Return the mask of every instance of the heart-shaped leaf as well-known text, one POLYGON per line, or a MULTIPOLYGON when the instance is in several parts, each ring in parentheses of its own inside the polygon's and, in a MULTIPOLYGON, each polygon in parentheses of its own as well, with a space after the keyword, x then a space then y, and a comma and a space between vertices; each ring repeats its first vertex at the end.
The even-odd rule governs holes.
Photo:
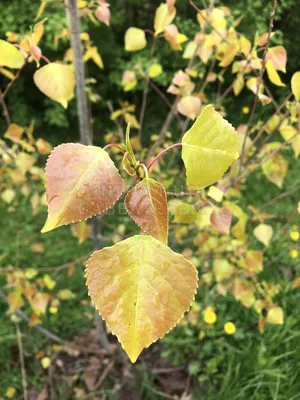
POLYGON ((190 130, 185 133, 182 142, 182 157, 186 168, 187 178, 187 183, 190 188, 194 190, 203 188, 220 180, 223 175, 232 163, 232 162, 238 158, 238 147, 237 134, 234 128, 210 105, 207 105, 190 130))
POLYGON ((69 100, 73 97, 74 93, 75 84, 74 71, 70 66, 57 63, 50 63, 42 67, 37 70, 34 75, 34 81, 39 90, 51 99, 61 104, 65 108, 67 108, 69 100))
POLYGON ((143 349, 162 337, 176 325, 191 305, 197 288, 197 273, 193 265, 181 255, 174 252, 168 247, 150 236, 134 236, 111 247, 96 251, 87 262, 86 275, 89 293, 96 307, 112 332, 118 339, 132 362, 135 362, 143 349))
POLYGON ((162 184, 150 178, 145 178, 132 189, 128 193, 125 199, 125 205, 128 212, 132 219, 146 232, 150 234, 150 235, 166 244, 168 237, 168 212, 166 192, 162 184))
POLYGON ((43 233, 51 230, 63 225, 87 219, 105 211, 112 206, 122 194, 124 185, 118 171, 106 151, 98 147, 92 146, 87 146, 80 144, 69 143, 63 144, 55 148, 50 155, 46 167, 46 188, 48 207, 48 217, 45 225, 42 230, 43 233))

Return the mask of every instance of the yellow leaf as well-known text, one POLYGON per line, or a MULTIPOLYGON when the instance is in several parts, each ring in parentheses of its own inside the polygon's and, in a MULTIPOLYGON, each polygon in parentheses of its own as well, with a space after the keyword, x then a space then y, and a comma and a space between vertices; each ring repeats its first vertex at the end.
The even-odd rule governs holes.
POLYGON ((290 140, 294 135, 295 137, 291 143, 296 158, 299 156, 300 152, 300 134, 296 135, 297 134, 297 130, 292 126, 291 125, 288 125, 284 126, 280 126, 280 129, 279 129, 282 136, 285 140, 286 141, 290 140))
POLYGON ((298 231, 294 230, 290 232, 290 236, 293 241, 297 241, 299 240, 299 236, 300 236, 298 231))
POLYGON ((270 225, 264 224, 259 224, 254 230, 254 236, 267 247, 269 246, 271 239, 273 235, 273 229, 270 225))
POLYGON ((272 61, 270 60, 269 59, 266 63, 266 67, 267 73, 269 78, 272 83, 278 86, 285 86, 285 85, 281 80, 279 75, 276 70, 272 61))
POLYGON ((266 60, 271 60, 276 70, 283 71, 281 72, 286 72, 286 68, 287 56, 285 48, 282 46, 274 46, 276 47, 269 48, 266 55, 266 60))
POLYGON ((192 127, 183 137, 182 144, 182 157, 186 168, 187 178, 187 184, 193 189, 200 189, 219 181, 223 175, 232 163, 232 162, 238 158, 238 145, 237 134, 234 128, 210 105, 207 105, 192 127))
POLYGON ((210 186, 209 190, 208 191, 207 195, 213 199, 217 202, 221 202, 222 201, 224 196, 224 192, 215 186, 210 186))
POLYGON ((231 43, 233 44, 229 44, 222 59, 220 64, 218 64, 222 67, 226 67, 230 65, 234 59, 239 50, 239 46, 238 43, 231 43))
POLYGON ((15 190, 11 189, 12 188, 7 188, 1 193, 1 197, 4 202, 8 204, 10 204, 13 200, 14 199, 16 194, 15 190))
POLYGON ((16 143, 19 143, 21 138, 24 131, 24 129, 20 126, 14 123, 10 124, 4 135, 4 137, 9 139, 16 143))
POLYGON ((89 60, 90 59, 92 59, 97 66, 101 69, 104 69, 104 65, 101 57, 96 46, 95 46, 88 48, 88 49, 85 54, 84 53, 83 59, 85 62, 89 60))
POLYGON ((222 282, 220 281, 225 280, 231 277, 234 270, 234 267, 225 259, 215 259, 213 263, 213 269, 216 279, 217 282, 222 282))
POLYGON ((18 69, 22 67, 24 63, 24 58, 21 52, 12 44, 3 40, 0 40, 0 66, 5 67, 16 69, 18 69))
POLYGON ((297 101, 300 102, 300 71, 294 73, 292 77, 291 82, 292 91, 297 101))
POLYGON ((149 76, 150 78, 154 78, 158 76, 162 73, 162 66, 159 64, 152 64, 149 70, 149 76))
POLYGON ((37 14, 34 20, 36 21, 37 20, 41 17, 44 11, 47 4, 47 0, 41 0, 41 2, 37 12, 37 14))
POLYGON ((226 334, 231 335, 235 334, 236 332, 236 328, 235 324, 232 323, 232 322, 228 322, 224 324, 224 330, 226 334))
POLYGON ((47 273, 43 278, 44 283, 49 290, 51 290, 55 287, 56 283, 47 273))
POLYGON ((33 279, 38 273, 38 271, 37 270, 32 268, 27 268, 29 269, 26 269, 25 275, 27 279, 33 279))
POLYGON ((298 250, 296 249, 292 249, 290 252, 290 256, 293 258, 297 258, 298 256, 298 250))
POLYGON ((10 386, 10 387, 7 388, 6 392, 5 396, 6 394, 6 397, 11 398, 13 398, 16 392, 16 389, 15 388, 10 386))
POLYGON ((129 70, 125 70, 127 71, 124 71, 122 79, 122 86, 124 87, 124 91, 131 91, 137 84, 137 80, 135 72, 129 70))
POLYGON ((277 154, 273 156, 273 157, 263 164, 262 169, 264 174, 270 182, 274 183, 274 184, 280 188, 281 188, 288 169, 288 162, 279 154, 277 154))
POLYGON ((282 325, 284 322, 284 313, 282 308, 280 307, 273 307, 275 308, 271 308, 268 312, 266 321, 271 324, 275 324, 282 325))
POLYGON ((125 39, 125 50, 128 51, 137 51, 142 49, 146 47, 147 44, 146 39, 145 32, 141 29, 133 27, 131 27, 126 31, 124 41, 125 39))
POLYGON ((21 308, 24 304, 23 297, 22 299, 22 294, 18 292, 10 292, 7 297, 8 297, 8 303, 10 307, 10 311, 13 312, 21 308))
POLYGON ((148 347, 152 343, 161 338, 175 326, 190 307, 197 289, 197 272, 191 263, 159 241, 149 236, 134 236, 111 247, 96 251, 87 262, 86 274, 89 293, 96 307, 106 322, 109 328, 117 337, 132 362, 136 361, 143 348, 148 347))
POLYGON ((154 23, 154 27, 155 35, 157 36, 158 34, 163 32, 171 23, 175 17, 176 13, 176 10, 174 6, 170 9, 169 9, 167 4, 161 3, 159 7, 156 9, 154 23))
POLYGON ((199 97, 193 96, 185 96, 181 98, 181 99, 177 104, 177 108, 180 113, 185 116, 193 120, 196 119, 200 112, 201 106, 201 101, 199 97))
POLYGON ((57 293, 57 297, 61 300, 68 300, 76 297, 74 293, 69 289, 62 289, 57 293))
POLYGON ((56 63, 49 63, 36 71, 34 75, 34 81, 39 90, 51 99, 61 104, 65 108, 67 108, 69 100, 73 97, 74 93, 75 84, 74 71, 70 66, 56 63))
POLYGON ((83 243, 90 237, 92 230, 91 226, 86 223, 85 221, 82 221, 72 226, 73 233, 74 233, 78 240, 78 244, 80 245, 83 243))
POLYGON ((42 367, 45 369, 48 369, 51 364, 51 359, 48 357, 43 357, 41 360, 42 367))
POLYGON ((245 85, 245 83, 244 78, 242 74, 238 74, 236 79, 235 80, 233 84, 233 89, 235 96, 238 96, 243 89, 245 85))

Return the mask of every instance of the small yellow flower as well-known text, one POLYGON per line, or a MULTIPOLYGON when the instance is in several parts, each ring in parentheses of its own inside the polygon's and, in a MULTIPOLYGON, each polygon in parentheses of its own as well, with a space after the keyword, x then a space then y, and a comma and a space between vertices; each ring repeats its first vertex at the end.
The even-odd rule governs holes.
POLYGON ((49 367, 51 363, 51 359, 48 357, 43 357, 41 360, 42 367, 45 369, 49 368, 49 367))
POLYGON ((212 307, 208 307, 204 310, 203 315, 204 313, 204 321, 208 324, 214 324, 216 322, 217 318, 217 316, 213 308, 212 307))
POLYGON ((242 108, 242 112, 245 114, 249 114, 250 110, 249 107, 246 106, 242 108))
POLYGON ((226 334, 230 335, 234 335, 236 332, 236 328, 235 324, 231 322, 228 322, 224 324, 224 330, 226 333, 226 334))
POLYGON ((290 232, 290 236, 293 241, 298 241, 299 237, 300 236, 298 231, 295 230, 290 232))
POLYGON ((10 386, 10 387, 7 388, 6 393, 6 397, 10 398, 14 397, 16 390, 15 388, 10 386))
POLYGON ((294 249, 293 248, 290 252, 290 256, 293 258, 297 258, 298 254, 298 250, 294 249))

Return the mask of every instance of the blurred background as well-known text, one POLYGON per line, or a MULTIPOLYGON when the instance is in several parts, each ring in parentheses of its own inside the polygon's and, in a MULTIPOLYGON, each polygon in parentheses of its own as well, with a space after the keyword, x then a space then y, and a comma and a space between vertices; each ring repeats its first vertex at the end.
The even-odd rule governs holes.
MULTIPOLYGON (((0 398, 24 399, 24 378, 26 382, 27 399, 156 399, 293 400, 300 399, 299 300, 299 214, 295 211, 300 200, 299 177, 300 163, 290 147, 283 155, 289 163, 289 170, 280 189, 259 170, 253 174, 239 188, 238 206, 246 213, 252 213, 247 222, 249 248, 263 252, 264 268, 258 271, 254 279, 269 300, 284 313, 263 326, 268 311, 261 305, 256 307, 227 288, 227 282, 220 288, 223 273, 216 267, 212 276, 212 265, 216 257, 214 247, 203 250, 203 222, 193 223, 196 218, 172 220, 170 247, 192 260, 201 275, 199 291, 191 310, 174 330, 142 353, 136 364, 132 365, 122 352, 115 337, 107 333, 113 355, 99 342, 102 326, 95 325, 95 313, 85 286, 84 263, 94 248, 90 224, 62 227, 43 235, 39 233, 47 217, 43 172, 49 149, 62 143, 79 141, 78 117, 75 98, 70 101, 67 109, 42 94, 32 80, 37 63, 31 62, 26 65, 6 96, 6 104, 12 122, 26 129, 27 141, 22 151, 30 153, 30 135, 40 139, 40 149, 28 169, 26 181, 7 173, 5 158, 0 165, 0 319, 0 398), (268 218, 274 232, 271 246, 264 246, 253 234, 254 226, 268 218)), ((134 123, 138 123, 145 84, 145 79, 139 79, 133 90, 124 91, 124 71, 147 70, 150 60, 161 66, 162 72, 153 78, 153 85, 167 98, 166 102, 153 86, 149 88, 141 141, 137 137, 138 128, 132 132, 135 151, 144 156, 157 139, 169 110, 168 103, 173 102, 173 95, 167 92, 176 71, 185 70, 188 61, 182 57, 186 42, 181 51, 174 51, 166 40, 157 40, 155 55, 151 58, 150 33, 148 46, 138 52, 127 52, 124 48, 124 34, 130 26, 151 30, 159 1, 110 0, 110 26, 89 17, 85 4, 79 5, 82 32, 88 33, 84 46, 96 47, 103 63, 92 57, 86 61, 87 90, 92 118, 93 144, 101 146, 119 140, 126 128, 125 112, 135 115, 134 123), (121 118, 112 114, 120 109, 121 118)), ((49 60, 70 62, 70 45, 64 4, 60 1, 48 0, 41 16, 35 21, 41 2, 37 0, 2 0, 0 6, 0 38, 7 41, 15 34, 25 36, 35 24, 45 18, 44 31, 39 47, 49 60)), ((281 76, 286 87, 272 86, 272 94, 276 104, 281 104, 290 92, 291 77, 300 67, 299 47, 300 29, 299 5, 297 0, 281 0, 276 8, 271 46, 284 46, 287 53, 286 73, 281 76)), ((255 34, 262 35, 268 31, 272 1, 215 1, 213 7, 229 7, 231 22, 243 17, 235 29, 253 43, 255 34)), ((138 232, 134 223, 119 206, 99 220, 98 238, 100 247, 109 246, 138 232)), ((232 93, 225 97, 220 109, 235 128, 247 123, 255 94, 245 88, 237 97, 232 93)), ((179 155, 171 152, 156 173, 169 191, 181 191, 184 186, 183 165, 179 155)), ((200 29, 196 11, 187 0, 177 0, 175 25, 190 41, 200 29)), ((219 91, 224 91, 232 82, 232 74, 228 71, 223 74, 222 88, 218 80, 206 84, 204 103, 215 103, 219 91)), ((272 105, 258 105, 253 124, 258 130, 274 112, 272 105)), ((183 128, 174 117, 162 147, 180 140, 183 128)), ((1 138, 7 142, 7 122, 1 112, 0 128, 1 138)), ((197 81, 207 74, 210 64, 200 63, 197 81)), ((3 92, 10 81, 6 74, 0 74, 0 86, 3 92)), ((202 10, 210 6, 200 0, 194 3, 202 10)), ((122 158, 112 152, 112 157, 120 167, 122 158)), ((185 122, 186 131, 194 122, 188 118, 185 122)), ((232 256, 238 258, 242 255, 233 247, 232 256)), ((241 218, 239 212, 231 211, 236 219, 241 218)), ((214 72, 219 73, 223 68, 217 65, 214 72)), ((95 2, 90 1, 90 10, 95 8, 95 2)))

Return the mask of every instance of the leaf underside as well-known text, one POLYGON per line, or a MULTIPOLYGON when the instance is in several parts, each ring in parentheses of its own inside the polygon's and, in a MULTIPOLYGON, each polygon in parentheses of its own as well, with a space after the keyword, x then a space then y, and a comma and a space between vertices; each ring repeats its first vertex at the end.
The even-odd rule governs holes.
POLYGON ((174 252, 168 247, 150 236, 141 236, 137 235, 118 243, 114 246, 96 251, 87 262, 86 275, 88 290, 93 302, 110 329, 117 337, 132 362, 136 361, 142 350, 163 336, 175 326, 189 308, 193 300, 197 287, 197 273, 193 265, 181 255, 174 252))

